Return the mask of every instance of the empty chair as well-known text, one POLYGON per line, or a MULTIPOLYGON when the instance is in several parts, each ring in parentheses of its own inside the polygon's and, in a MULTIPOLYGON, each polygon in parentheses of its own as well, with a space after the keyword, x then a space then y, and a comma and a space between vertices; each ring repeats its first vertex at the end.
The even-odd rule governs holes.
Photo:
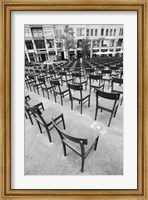
POLYGON ((35 77, 32 75, 28 74, 28 79, 27 83, 30 89, 31 92, 32 90, 33 85, 36 81, 35 77))
MULTIPOLYGON (((100 75, 98 75, 90 74, 89 76, 89 80, 90 92, 91 94, 91 88, 95 88, 94 89, 95 92, 95 89, 99 89, 101 85, 102 77, 101 73, 100 75)), ((104 88, 104 85, 103 86, 104 88)))
POLYGON ((54 119, 54 121, 58 124, 62 122, 63 126, 64 130, 65 129, 65 125, 63 113, 60 112, 56 110, 51 107, 48 108, 42 112, 37 108, 35 107, 30 107, 28 104, 28 108, 30 109, 34 116, 38 125, 40 132, 41 134, 42 132, 42 127, 41 129, 42 125, 44 127, 46 131, 50 142, 52 142, 51 135, 50 136, 50 131, 54 128, 52 124, 52 119, 54 119))
POLYGON ((68 95, 69 95, 69 91, 67 87, 63 86, 61 86, 59 80, 52 80, 50 81, 51 85, 52 86, 53 86, 54 95, 55 101, 56 102, 57 102, 56 97, 58 94, 60 96, 61 100, 61 105, 63 105, 63 98, 68 95))
POLYGON ((51 70, 47 73, 50 75, 51 79, 55 79, 60 80, 62 78, 53 70, 51 70))
POLYGON ((98 110, 99 109, 100 109, 102 113, 102 110, 112 113, 111 114, 109 121, 108 126, 109 128, 111 121, 113 114, 115 118, 116 114, 119 104, 119 102, 118 102, 120 94, 118 93, 108 93, 100 90, 96 90, 96 104, 95 119, 96 121, 98 110))
POLYGON ((102 79, 104 82, 108 82, 108 88, 109 88, 112 78, 111 76, 112 70, 102 70, 102 79))
POLYGON ((123 79, 118 78, 114 78, 112 79, 111 88, 111 92, 114 93, 120 93, 118 94, 122 95, 121 102, 122 105, 123 97, 123 79))
POLYGON ((78 101, 81 106, 81 109, 80 113, 82 114, 82 108, 83 104, 87 102, 88 100, 88 107, 90 107, 90 93, 84 94, 83 91, 83 86, 81 85, 68 84, 70 98, 71 104, 71 108, 73 111, 73 101, 78 101))
POLYGON ((36 80, 34 76, 30 75, 28 76, 30 80, 31 86, 33 86, 34 92, 36 92, 36 89, 38 94, 39 94, 39 90, 41 87, 42 83, 40 83, 36 80))
POLYGON ((87 79, 85 79, 83 75, 80 73, 72 73, 73 83, 74 84, 86 85, 85 86, 85 91, 87 88, 87 79))
POLYGON ((99 137, 99 133, 96 130, 85 125, 80 124, 76 124, 73 129, 69 132, 68 133, 62 130, 57 126, 55 121, 52 121, 53 125, 56 129, 61 139, 64 153, 64 156, 66 156, 66 147, 68 147, 81 157, 82 161, 81 162, 81 172, 85 171, 84 170, 84 162, 86 158, 90 151, 94 148, 95 152, 96 151, 99 137))
POLYGON ((35 107, 36 107, 40 110, 44 110, 44 108, 43 103, 35 99, 31 99, 29 95, 25 96, 25 115, 27 119, 29 117, 31 123, 33 126, 32 113, 28 107, 28 106, 35 107))
POLYGON ((52 94, 53 89, 53 85, 52 87, 50 83, 47 84, 45 80, 45 78, 38 78, 39 83, 43 83, 41 85, 43 96, 45 97, 44 91, 45 92, 46 92, 49 100, 49 92, 51 92, 52 94))
POLYGON ((65 71, 61 71, 60 73, 59 71, 60 78, 61 76, 61 82, 63 86, 63 83, 67 83, 66 84, 69 82, 72 82, 72 77, 71 79, 68 75, 67 77, 67 73, 65 71))

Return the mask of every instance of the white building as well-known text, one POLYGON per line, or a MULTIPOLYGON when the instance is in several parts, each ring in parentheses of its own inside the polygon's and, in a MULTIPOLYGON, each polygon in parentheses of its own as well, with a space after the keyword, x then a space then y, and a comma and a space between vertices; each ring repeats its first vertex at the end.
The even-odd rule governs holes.
POLYGON ((75 47, 67 50, 65 47, 64 31, 65 25, 25 25, 25 61, 28 62, 32 61, 35 62, 43 62, 47 60, 49 61, 58 60, 62 60, 66 58, 72 58, 81 57, 82 47, 81 49, 82 40, 87 38, 89 42, 89 57, 92 57, 97 51, 100 55, 107 52, 106 56, 115 56, 119 52, 123 52, 123 25, 101 25, 68 25, 72 28, 74 33, 75 47))

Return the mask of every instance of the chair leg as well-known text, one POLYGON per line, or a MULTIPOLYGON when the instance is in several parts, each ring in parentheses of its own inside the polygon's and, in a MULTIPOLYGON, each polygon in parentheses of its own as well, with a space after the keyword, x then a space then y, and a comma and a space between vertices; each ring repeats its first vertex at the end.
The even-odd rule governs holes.
POLYGON ((96 142, 94 148, 95 152, 96 151, 98 143, 99 136, 98 138, 97 136, 96 142))
POLYGON ((25 118, 28 119, 26 112, 25 113, 25 118))
POLYGON ((62 115, 62 119, 64 131, 66 128, 64 118, 63 114, 62 115))
POLYGON ((90 97, 89 95, 88 103, 88 107, 90 107, 90 97))
POLYGON ((39 88, 37 88, 37 92, 39 96, 39 88))
POLYGON ((82 100, 81 103, 81 113, 79 114, 82 114, 82 100))
POLYGON ((31 124, 33 125, 33 121, 31 116, 32 115, 28 114, 31 124))
POLYGON ((108 125, 109 128, 111 121, 113 114, 112 112, 110 118, 108 125))
POLYGON ((120 105, 122 105, 123 100, 123 96, 122 96, 120 105))
POLYGON ((73 110, 73 100, 71 100, 71 110, 73 110))
POLYGON ((45 97, 44 93, 44 89, 43 91, 42 89, 43 97, 45 97))
POLYGON ((49 92, 47 90, 47 94, 49 100, 49 92))
POLYGON ((41 134, 42 132, 42 131, 40 123, 37 121, 38 126, 40 131, 41 134))
POLYGON ((56 94, 54 92, 55 103, 57 102, 56 99, 56 94))
POLYGON ((84 172, 84 163, 85 159, 83 155, 82 157, 81 170, 81 172, 84 172))
POLYGON ((62 142, 64 154, 65 157, 66 155, 66 145, 62 142))
POLYGON ((49 140, 49 142, 53 142, 52 141, 49 129, 47 128, 49 127, 44 126, 46 130, 49 140))
POLYGON ((98 108, 96 108, 95 116, 95 120, 96 120, 98 111, 98 108))
POLYGON ((61 99, 61 104, 63 107, 63 100, 62 95, 60 95, 61 99))

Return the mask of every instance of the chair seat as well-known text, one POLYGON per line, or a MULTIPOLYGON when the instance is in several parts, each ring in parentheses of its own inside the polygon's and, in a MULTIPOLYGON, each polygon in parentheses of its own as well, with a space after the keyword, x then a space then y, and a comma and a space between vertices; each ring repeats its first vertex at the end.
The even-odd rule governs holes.
MULTIPOLYGON (((80 95, 80 91, 76 91, 72 93, 72 97, 79 99, 81 99, 80 95)), ((86 97, 90 96, 90 93, 86 92, 84 93, 82 93, 82 99, 86 98, 86 97)))
POLYGON ((29 100, 28 102, 30 106, 30 107, 34 107, 41 103, 41 101, 34 99, 29 100))
POLYGON ((80 79, 76 79, 74 82, 77 84, 83 84, 87 82, 87 80, 85 79, 81 79, 81 82, 80 79))
POLYGON ((59 117, 61 114, 62 116, 62 113, 58 111, 57 110, 52 108, 53 107, 50 107, 48 108, 44 111, 42 112, 42 116, 47 124, 49 124, 51 122, 51 118, 55 119, 59 117))
MULTIPOLYGON (((73 128, 68 132, 69 135, 77 138, 87 139, 88 144, 86 145, 85 146, 85 150, 86 152, 89 148, 95 141, 99 135, 100 134, 99 131, 90 127, 80 123, 76 123, 78 124, 75 124, 73 128)), ((80 152, 80 145, 67 139, 65 139, 64 142, 66 143, 76 150, 76 151, 80 152)))
POLYGON ((42 85, 42 88, 43 90, 49 90, 49 89, 52 89, 54 87, 49 84, 46 84, 46 86, 45 85, 42 85), (46 87, 47 86, 47 87, 46 87))
MULTIPOLYGON (((61 93, 64 93, 69 91, 67 87, 63 86, 60 86, 61 90, 61 93)), ((58 87, 55 89, 56 94, 57 93, 60 93, 60 91, 58 87)))
POLYGON ((67 82, 72 81, 72 78, 68 77, 67 76, 67 80, 64 76, 62 79, 62 81, 67 82))
POLYGON ((108 81, 112 80, 111 79, 110 75, 103 75, 102 79, 108 81))
POLYGON ((99 97, 99 101, 97 102, 99 102, 99 106, 104 107, 111 110, 113 109, 114 102, 112 100, 106 99, 99 97))
POLYGON ((114 85, 113 90, 120 93, 123 93, 123 85, 119 86, 121 85, 118 84, 114 85))
POLYGON ((91 81, 91 87, 99 87, 99 81, 91 81))

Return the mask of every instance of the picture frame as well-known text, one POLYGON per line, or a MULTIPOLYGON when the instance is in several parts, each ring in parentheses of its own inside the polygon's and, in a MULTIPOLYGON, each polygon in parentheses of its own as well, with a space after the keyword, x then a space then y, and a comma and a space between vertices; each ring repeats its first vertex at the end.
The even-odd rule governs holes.
POLYGON ((1 97, 0 128, 1 132, 0 137, 0 165, 1 169, 0 173, 1 179, 0 193, 1 199, 21 199, 25 198, 30 199, 36 198, 43 199, 85 199, 89 198, 94 199, 114 199, 112 198, 121 199, 121 198, 128 199, 148 199, 148 187, 147 183, 148 177, 147 169, 148 170, 147 163, 148 139, 146 134, 147 130, 147 81, 147 68, 148 60, 146 56, 147 55, 148 47, 146 36, 148 32, 147 29, 147 2, 146 0, 138 2, 136 1, 123 0, 119 2, 113 1, 84 1, 80 0, 68 1, 61 0, 59 4, 58 0, 53 1, 39 0, 22 0, 18 1, 12 0, 2 0, 0 4, 1 8, 1 26, 0 37, 1 41, 0 46, 0 57, 1 65, 0 69, 1 81, 1 92, 0 99, 1 97), (63 10, 68 11, 77 10, 75 11, 82 10, 119 11, 137 11, 138 20, 137 18, 138 30, 137 38, 138 44, 138 61, 137 59, 138 67, 138 93, 137 97, 138 103, 138 123, 137 128, 138 148, 137 152, 138 162, 138 169, 137 173, 138 181, 137 189, 133 190, 132 189, 126 190, 80 190, 39 190, 35 189, 33 190, 11 189, 11 173, 10 169, 11 163, 11 115, 14 113, 11 113, 11 64, 10 66, 11 56, 10 40, 11 32, 10 28, 11 20, 11 11, 15 10, 20 11, 36 10, 41 11, 53 10, 59 11, 63 10))

